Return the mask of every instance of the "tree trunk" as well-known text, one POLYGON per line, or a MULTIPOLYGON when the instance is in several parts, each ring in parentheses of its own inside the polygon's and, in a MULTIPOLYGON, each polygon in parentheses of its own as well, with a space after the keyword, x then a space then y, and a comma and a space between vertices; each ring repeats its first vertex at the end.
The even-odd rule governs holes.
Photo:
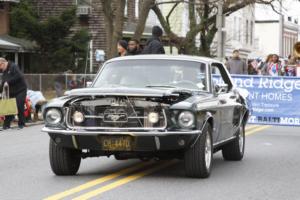
POLYGON ((124 16, 124 12, 125 8, 126 0, 119 0, 120 2, 116 4, 116 14, 114 20, 114 28, 112 40, 111 44, 107 44, 110 45, 111 45, 111 50, 109 59, 117 55, 118 54, 117 49, 117 42, 123 38, 123 34, 124 16))
POLYGON ((112 49, 112 45, 111 47, 113 35, 114 30, 113 21, 113 12, 112 10, 111 1, 103 0, 101 0, 102 8, 103 14, 104 12, 104 17, 106 25, 106 45, 107 43, 106 51, 106 55, 109 59, 110 58, 113 56, 111 55, 112 49))
MULTIPOLYGON (((133 36, 134 39, 139 40, 141 38, 144 31, 145 26, 150 10, 153 6, 155 2, 155 0, 144 0, 139 2, 143 3, 142 4, 141 9, 139 11, 139 15, 135 32, 133 36)), ((138 9, 137 7, 136 9, 138 9)))

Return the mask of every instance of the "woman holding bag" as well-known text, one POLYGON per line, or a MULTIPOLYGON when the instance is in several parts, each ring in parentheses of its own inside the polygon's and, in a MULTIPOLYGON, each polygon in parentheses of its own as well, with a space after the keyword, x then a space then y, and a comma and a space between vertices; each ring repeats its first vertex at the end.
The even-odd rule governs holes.
MULTIPOLYGON (((21 130, 25 125, 24 110, 24 105, 26 97, 27 90, 27 86, 25 81, 24 76, 16 64, 9 62, 4 58, 0 57, 0 72, 1 70, 3 74, 2 77, 2 82, 0 88, 0 90, 1 94, 4 86, 4 85, 8 85, 9 91, 9 97, 12 98, 16 98, 17 107, 18 109, 18 125, 21 130)), ((5 116, 5 120, 3 125, 3 129, 9 129, 10 127, 11 122, 15 116, 9 115, 5 116)))

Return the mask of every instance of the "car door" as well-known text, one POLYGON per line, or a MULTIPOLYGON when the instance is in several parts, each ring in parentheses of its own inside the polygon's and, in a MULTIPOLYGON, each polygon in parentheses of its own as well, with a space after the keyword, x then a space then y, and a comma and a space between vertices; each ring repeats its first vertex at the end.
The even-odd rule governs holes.
POLYGON ((217 108, 219 109, 221 124, 220 122, 219 137, 218 141, 226 140, 227 139, 233 136, 236 130, 236 126, 237 122, 236 110, 240 105, 237 101, 237 95, 233 92, 232 87, 233 86, 231 80, 226 71, 223 65, 218 63, 216 63, 211 65, 212 87, 218 100, 218 104, 217 108), (219 86, 223 86, 227 85, 229 89, 219 92, 215 91, 215 89, 217 85, 219 86))

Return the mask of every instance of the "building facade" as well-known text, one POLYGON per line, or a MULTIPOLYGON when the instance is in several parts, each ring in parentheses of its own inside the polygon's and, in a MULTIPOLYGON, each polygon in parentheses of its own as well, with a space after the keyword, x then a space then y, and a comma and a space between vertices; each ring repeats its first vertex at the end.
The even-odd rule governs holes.
POLYGON ((292 1, 293 5, 287 5, 288 1, 283 1, 282 10, 282 18, 279 14, 275 12, 269 7, 261 5, 256 5, 256 18, 255 25, 256 33, 255 35, 257 43, 257 50, 264 56, 271 54, 277 54, 281 57, 286 58, 290 55, 293 55, 293 47, 295 43, 299 40, 299 33, 300 35, 298 20, 299 16, 293 14, 293 10, 297 10, 297 5, 300 9, 300 2, 293 2, 292 1))
MULTIPOLYGON (((57 16, 65 10, 73 6, 77 6, 77 15, 78 19, 76 24, 73 28, 73 30, 77 30, 81 28, 85 28, 89 31, 91 38, 89 45, 90 52, 89 57, 90 64, 89 69, 90 72, 96 72, 100 62, 96 61, 95 56, 96 50, 104 50, 104 53, 109 45, 106 41, 106 25, 104 19, 104 14, 102 10, 102 6, 101 1, 97 0, 51 0, 53 1, 45 0, 34 0, 33 2, 41 19, 44 20, 51 16, 57 16)), ((133 34, 133 31, 135 27, 135 23, 138 16, 138 0, 126 0, 125 14, 124 35, 126 38, 130 38, 133 34)))
MULTIPOLYGON (((232 50, 239 49, 242 57, 246 58, 254 51, 255 47, 254 43, 255 21, 255 17, 254 13, 255 7, 251 5, 232 13, 230 16, 225 16, 224 41, 224 56, 229 58, 232 54, 232 50)), ((180 3, 174 10, 170 19, 171 29, 180 36, 185 36, 189 29, 188 4, 184 3, 180 3)), ((164 15, 166 16, 169 12, 173 5, 171 4, 160 4, 161 8, 164 15)), ((215 37, 211 47, 211 55, 216 56, 217 50, 217 38, 215 37)), ((199 34, 196 38, 196 46, 200 45, 199 34)))
POLYGON ((34 52, 35 46, 32 42, 24 40, 25 39, 16 38, 9 35, 10 31, 10 21, 9 16, 10 8, 12 4, 19 3, 19 0, 0 0, 0 57, 4 57, 8 60, 12 61, 19 65, 22 71, 23 70, 24 71, 25 67, 30 65, 30 58, 33 52, 34 52))
POLYGON ((225 18, 225 29, 226 33, 225 40, 225 56, 229 58, 232 54, 233 50, 238 49, 240 52, 241 57, 246 59, 250 57, 253 51, 255 51, 254 37, 255 29, 255 5, 250 5, 233 13, 225 18))

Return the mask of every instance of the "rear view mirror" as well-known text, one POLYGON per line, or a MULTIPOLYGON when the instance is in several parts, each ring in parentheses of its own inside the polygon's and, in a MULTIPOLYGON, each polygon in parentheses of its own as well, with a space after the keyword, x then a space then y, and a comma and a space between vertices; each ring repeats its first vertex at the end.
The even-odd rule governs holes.
POLYGON ((214 86, 214 90, 216 94, 225 93, 228 91, 228 84, 223 83, 221 84, 217 84, 214 86))

